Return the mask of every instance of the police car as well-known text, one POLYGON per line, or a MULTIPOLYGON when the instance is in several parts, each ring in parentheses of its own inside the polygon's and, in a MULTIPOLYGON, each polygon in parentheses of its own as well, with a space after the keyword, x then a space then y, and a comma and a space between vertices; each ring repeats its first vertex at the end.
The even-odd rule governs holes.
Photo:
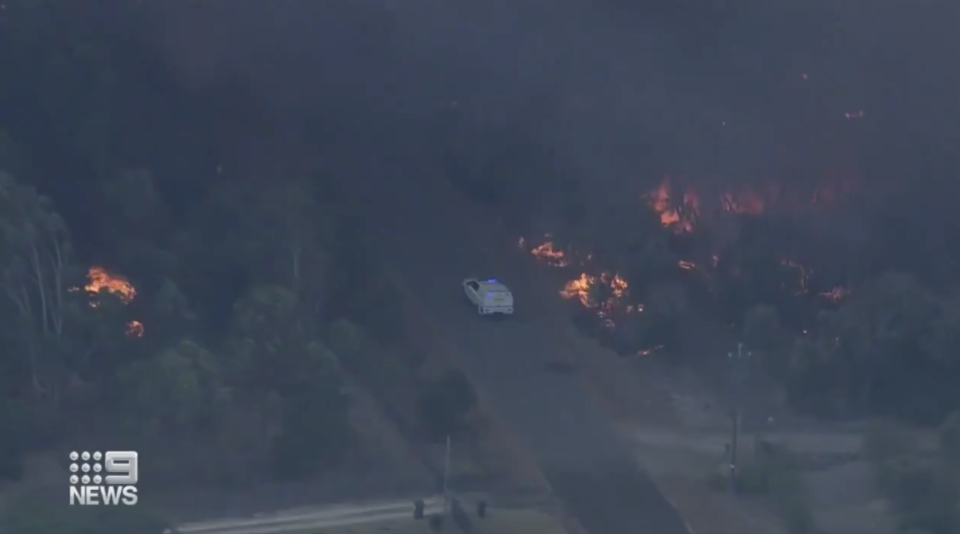
POLYGON ((478 314, 483 315, 501 314, 510 315, 514 314, 514 303, 512 293, 506 286, 494 279, 481 280, 472 278, 463 280, 463 290, 470 302, 477 307, 478 314))

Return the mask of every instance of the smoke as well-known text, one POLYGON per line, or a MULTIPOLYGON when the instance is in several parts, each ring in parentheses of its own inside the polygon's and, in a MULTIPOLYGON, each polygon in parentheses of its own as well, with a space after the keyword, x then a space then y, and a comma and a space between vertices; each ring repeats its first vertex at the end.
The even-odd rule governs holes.
MULTIPOLYGON (((876 171, 862 162, 885 160, 887 139, 903 145, 907 131, 918 132, 933 146, 956 130, 956 105, 949 95, 958 88, 957 47, 950 47, 946 8, 934 2, 912 9, 866 3, 807 2, 793 8, 762 3, 681 1, 641 6, 582 0, 493 0, 482 2, 455 0, 337 0, 313 1, 212 0, 150 3, 138 11, 143 29, 187 86, 197 90, 226 83, 249 92, 277 113, 292 117, 318 114, 353 123, 356 129, 381 130, 398 144, 435 126, 437 117, 452 107, 480 131, 505 133, 543 148, 587 189, 607 198, 648 188, 666 173, 724 184, 768 180, 816 182, 818 172, 834 164, 876 171), (864 121, 844 120, 844 113, 864 110, 864 121)), ((901 147, 896 158, 907 160, 921 156, 901 147)))

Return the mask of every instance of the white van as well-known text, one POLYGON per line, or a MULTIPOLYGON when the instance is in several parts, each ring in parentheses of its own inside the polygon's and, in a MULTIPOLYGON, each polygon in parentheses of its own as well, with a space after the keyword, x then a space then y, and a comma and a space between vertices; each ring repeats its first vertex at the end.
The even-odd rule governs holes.
POLYGON ((501 314, 512 315, 514 311, 514 303, 511 291, 504 285, 492 279, 482 280, 469 278, 463 281, 463 290, 468 298, 477 308, 479 315, 501 314))

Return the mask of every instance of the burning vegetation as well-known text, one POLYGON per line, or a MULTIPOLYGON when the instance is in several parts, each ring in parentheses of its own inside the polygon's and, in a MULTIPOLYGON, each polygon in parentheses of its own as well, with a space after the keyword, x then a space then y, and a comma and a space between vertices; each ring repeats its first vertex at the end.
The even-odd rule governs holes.
MULTIPOLYGON (((815 188, 810 195, 786 195, 776 183, 762 187, 744 186, 704 197, 693 186, 681 187, 670 177, 666 177, 644 197, 644 204, 658 216, 659 225, 680 240, 689 240, 686 236, 701 235, 700 230, 706 230, 707 242, 714 242, 709 233, 710 222, 719 217, 759 217, 776 209, 795 214, 797 206, 829 206, 858 189, 851 181, 828 181, 815 188), (805 198, 803 202, 792 199, 805 198)), ((574 264, 579 272, 565 283, 559 293, 563 298, 579 303, 582 307, 595 313, 604 327, 614 329, 616 317, 645 311, 644 303, 628 301, 639 299, 644 293, 629 295, 630 285, 626 277, 603 268, 594 261, 592 254, 577 253, 570 246, 560 247, 553 235, 547 234, 534 244, 521 237, 518 242, 520 248, 534 256, 539 263, 556 268, 571 268, 574 264)), ((725 254, 720 243, 708 245, 715 251, 700 258, 684 258, 675 260, 679 273, 696 273, 696 277, 686 279, 686 283, 698 283, 704 286, 708 294, 715 295, 716 280, 723 278, 732 279, 740 275, 741 269, 735 253, 721 265, 721 254, 725 254)), ((782 287, 788 295, 817 297, 836 304, 851 294, 845 286, 834 286, 827 290, 816 289, 812 279, 815 270, 790 257, 777 260, 784 270, 782 287)), ((657 345, 638 353, 645 356, 662 349, 664 345, 657 345)))
POLYGON ((136 298, 137 293, 135 287, 124 277, 120 275, 113 275, 106 271, 103 267, 95 266, 89 268, 87 275, 88 282, 84 287, 85 291, 93 297, 90 302, 90 306, 94 308, 99 307, 100 302, 94 297, 104 291, 116 295, 124 304, 128 304, 136 298))
MULTIPOLYGON (((530 253, 543 263, 555 267, 565 267, 570 263, 562 250, 555 249, 551 236, 545 236, 548 240, 532 249, 530 253)), ((520 238, 520 246, 523 247, 525 242, 523 238, 520 238)))
MULTIPOLYGON (((125 305, 131 303, 137 296, 136 289, 125 276, 109 273, 105 268, 98 266, 93 266, 88 269, 87 278, 88 283, 83 288, 90 297, 89 304, 91 308, 98 308, 101 304, 98 298, 102 291, 115 295, 125 305)), ((144 325, 139 321, 134 320, 127 323, 126 333, 129 337, 136 338, 144 337, 144 325)), ((71 288, 72 293, 80 290, 78 288, 71 288)))
MULTIPOLYGON (((615 327, 613 317, 619 313, 635 313, 643 311, 643 304, 637 303, 630 304, 625 302, 629 287, 628 282, 620 275, 607 272, 592 273, 583 270, 577 277, 567 281, 559 292, 564 299, 576 301, 586 309, 594 310, 608 328, 615 327)), ((556 246, 553 237, 546 233, 539 244, 531 247, 527 239, 523 237, 518 238, 518 245, 521 250, 527 251, 541 264, 556 268, 568 268, 573 263, 583 268, 593 270, 593 254, 581 254, 574 251, 560 249, 556 246)))
POLYGON ((692 234, 699 222, 722 214, 758 216, 773 210, 796 212, 813 205, 829 206, 859 191, 858 183, 852 179, 829 179, 814 189, 811 196, 785 194, 781 186, 772 182, 759 187, 747 185, 709 197, 703 197, 693 185, 681 189, 674 186, 674 180, 668 175, 656 187, 644 196, 645 204, 659 216, 661 226, 678 234, 692 234))
POLYGON ((691 188, 687 189, 678 199, 674 197, 674 193, 671 186, 671 179, 667 176, 657 188, 648 194, 647 201, 651 209, 659 215, 661 225, 665 228, 669 228, 678 233, 688 233, 693 231, 695 221, 699 215, 700 202, 695 190, 691 188))
POLYGON ((596 276, 585 273, 581 273, 579 277, 567 282, 559 294, 566 299, 575 299, 585 308, 595 310, 605 327, 612 330, 615 326, 614 316, 619 313, 632 313, 644 310, 642 304, 626 305, 623 302, 629 288, 628 282, 619 275, 604 272, 596 276))

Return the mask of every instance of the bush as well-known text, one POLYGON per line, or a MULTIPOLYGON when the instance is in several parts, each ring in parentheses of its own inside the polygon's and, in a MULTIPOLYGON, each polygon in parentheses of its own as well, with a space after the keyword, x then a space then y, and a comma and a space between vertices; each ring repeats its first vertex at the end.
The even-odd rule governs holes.
POLYGON ((419 415, 431 439, 441 440, 450 435, 455 435, 462 431, 465 416, 477 406, 477 395, 472 385, 464 374, 458 370, 449 370, 438 378, 421 383, 418 404, 419 415))

